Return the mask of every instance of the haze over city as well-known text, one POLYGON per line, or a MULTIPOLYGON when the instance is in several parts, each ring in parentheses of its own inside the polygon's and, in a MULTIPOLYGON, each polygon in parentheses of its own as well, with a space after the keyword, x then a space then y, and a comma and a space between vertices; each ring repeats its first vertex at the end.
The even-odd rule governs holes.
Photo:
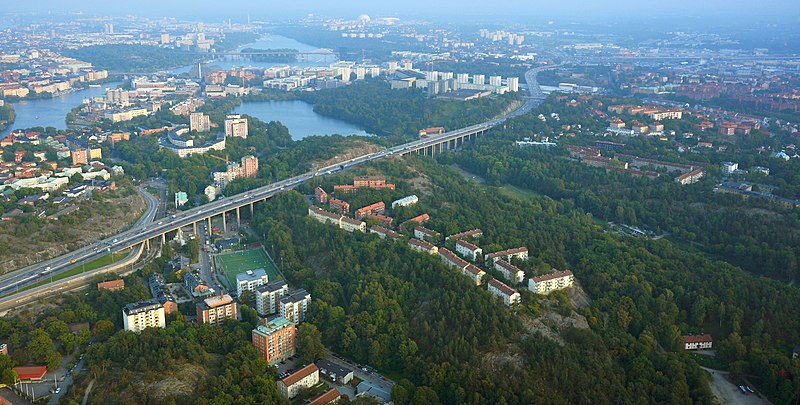
POLYGON ((3 4, 0 21, 0 404, 465 404, 610 403, 787 404, 800 402, 800 7, 792 1, 498 1, 487 3, 444 1, 265 2, 44 0, 3 4))

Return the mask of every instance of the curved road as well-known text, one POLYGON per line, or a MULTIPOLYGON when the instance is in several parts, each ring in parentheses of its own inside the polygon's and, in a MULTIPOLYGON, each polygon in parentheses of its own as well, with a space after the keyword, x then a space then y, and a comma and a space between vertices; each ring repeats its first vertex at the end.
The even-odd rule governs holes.
MULTIPOLYGON (((0 279, 0 296, 7 295, 25 287, 38 282, 42 279, 76 267, 82 264, 103 256, 109 253, 109 246, 95 242, 77 250, 34 265, 5 274, 0 279)), ((139 186, 138 190, 147 202, 147 211, 128 229, 137 229, 150 222, 155 218, 158 206, 158 200, 143 188, 139 186)))
MULTIPOLYGON (((44 275, 56 274, 105 255, 110 251, 116 251, 133 246, 185 226, 202 221, 211 216, 215 216, 266 199, 289 188, 295 187, 319 175, 326 175, 342 171, 361 164, 389 157, 405 155, 430 146, 493 128, 511 118, 517 117, 530 111, 545 99, 536 80, 536 74, 541 71, 554 68, 556 66, 546 66, 527 71, 525 77, 529 93, 525 102, 520 108, 505 115, 485 122, 431 137, 414 141, 377 152, 357 157, 344 162, 322 168, 226 198, 220 199, 196 208, 159 220, 141 221, 129 229, 115 236, 99 241, 73 252, 33 266, 4 275, 0 277, 0 296, 12 293, 17 289, 33 283, 44 275)), ((148 209, 148 215, 155 215, 155 210, 148 209)))

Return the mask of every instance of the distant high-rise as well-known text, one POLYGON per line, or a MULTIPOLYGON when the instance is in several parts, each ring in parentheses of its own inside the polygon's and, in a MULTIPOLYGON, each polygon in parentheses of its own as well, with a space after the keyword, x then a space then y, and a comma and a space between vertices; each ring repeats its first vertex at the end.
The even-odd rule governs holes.
POLYGON ((492 86, 498 86, 498 87, 502 85, 502 80, 501 76, 490 76, 489 79, 489 84, 492 86))
POLYGON ((258 160, 255 156, 246 156, 241 159, 241 177, 246 178, 251 178, 256 177, 258 170, 259 165, 258 160))
POLYGON ((190 113, 190 130, 200 132, 210 132, 210 120, 209 116, 199 112, 190 113))
POLYGON ((507 80, 507 86, 509 91, 514 92, 520 91, 519 90, 519 78, 517 77, 508 77, 507 80))
POLYGON ((485 76, 481 74, 476 74, 472 76, 473 78, 473 83, 476 84, 481 84, 479 85, 485 84, 485 76))
POLYGON ((105 24, 104 25, 104 32, 107 34, 114 34, 114 27, 112 23, 107 23, 105 24))
POLYGON ((225 122, 225 133, 226 137, 235 137, 248 138, 248 120, 244 118, 237 114, 227 115, 225 122))
POLYGON ((459 82, 457 83, 465 84, 469 83, 469 75, 464 73, 460 73, 456 75, 456 80, 459 82))

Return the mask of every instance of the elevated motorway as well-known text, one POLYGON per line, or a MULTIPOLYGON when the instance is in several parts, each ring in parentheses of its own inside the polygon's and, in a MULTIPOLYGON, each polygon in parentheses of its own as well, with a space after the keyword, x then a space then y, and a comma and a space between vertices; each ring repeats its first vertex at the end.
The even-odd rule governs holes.
MULTIPOLYGON (((525 77, 529 93, 521 107, 502 116, 474 125, 389 148, 325 167, 239 194, 218 200, 184 212, 157 220, 137 224, 131 228, 117 235, 98 241, 78 250, 43 263, 10 273, 0 277, 0 297, 13 293, 17 289, 34 282, 44 273, 49 277, 105 255, 109 253, 140 246, 149 247, 151 240, 160 239, 162 243, 166 242, 166 234, 184 227, 192 227, 196 233, 200 223, 207 221, 206 229, 211 230, 212 217, 221 216, 223 228, 227 228, 228 214, 234 215, 237 223, 241 221, 241 209, 249 210, 252 215, 256 203, 266 200, 287 189, 293 188, 317 176, 333 174, 366 163, 389 157, 411 154, 431 155, 460 146, 463 142, 505 122, 509 119, 527 113, 540 104, 544 98, 535 77, 539 71, 554 68, 550 66, 527 71, 525 77)), ((14 297, 0 298, 0 305, 14 297)), ((59 284, 61 279, 46 285, 59 284)))

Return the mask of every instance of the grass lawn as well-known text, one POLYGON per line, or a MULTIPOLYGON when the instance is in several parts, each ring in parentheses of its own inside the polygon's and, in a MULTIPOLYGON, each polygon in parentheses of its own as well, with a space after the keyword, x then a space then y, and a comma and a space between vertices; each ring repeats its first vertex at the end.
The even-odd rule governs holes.
POLYGON ((692 353, 692 358, 701 366, 717 370, 729 371, 729 363, 723 360, 713 356, 710 356, 697 353, 692 353))
POLYGON ((532 199, 541 195, 533 191, 524 189, 511 185, 507 184, 497 188, 498 192, 504 195, 525 200, 532 199))
POLYGON ((262 268, 266 271, 269 281, 276 280, 281 278, 280 274, 262 248, 247 250, 217 255, 215 259, 218 271, 222 271, 228 284, 228 289, 234 290, 236 285, 236 275, 251 270, 262 268))

